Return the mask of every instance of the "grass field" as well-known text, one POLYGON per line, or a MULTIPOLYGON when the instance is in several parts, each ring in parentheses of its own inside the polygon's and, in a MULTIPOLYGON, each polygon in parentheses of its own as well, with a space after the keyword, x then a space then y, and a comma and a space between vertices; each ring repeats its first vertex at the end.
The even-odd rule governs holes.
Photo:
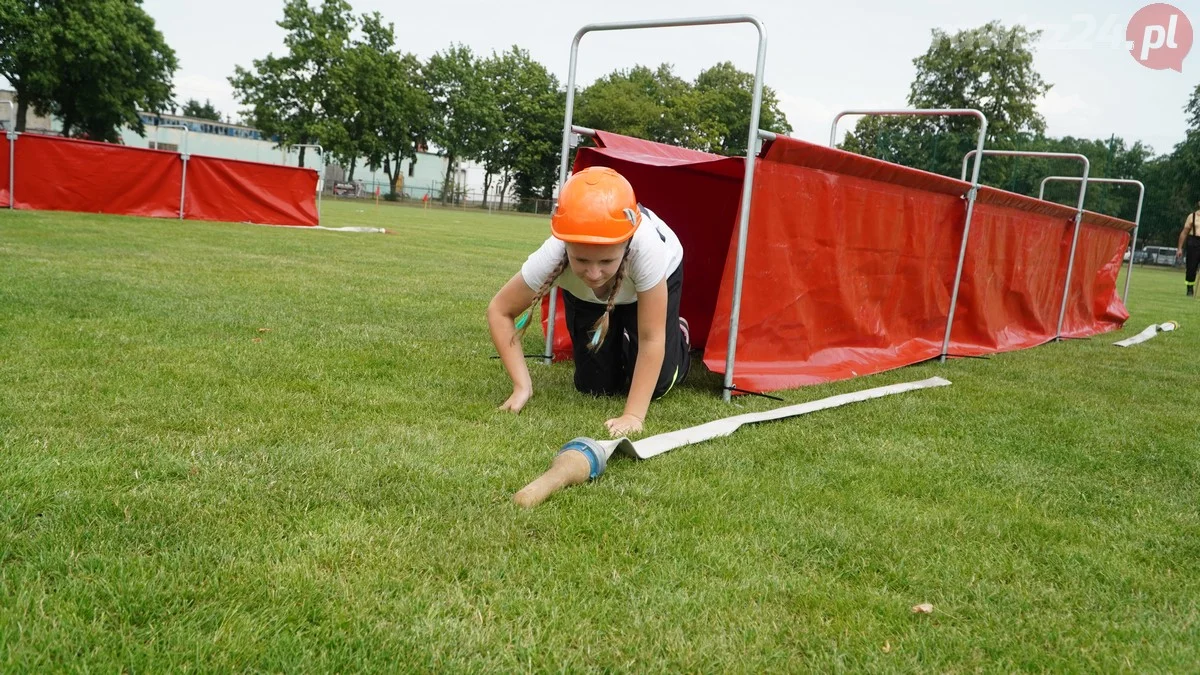
MULTIPOLYGON (((746 672, 815 670, 1174 672, 1195 670, 1200 654, 1200 302, 1185 301, 1180 271, 1136 270, 1128 327, 1119 333, 976 360, 922 365, 854 381, 785 392, 788 403, 941 374, 955 384, 754 428, 643 463, 615 458, 605 476, 526 512, 508 501, 573 435, 598 435, 623 402, 585 398, 572 390, 570 364, 532 367, 536 395, 520 417, 494 411, 510 389, 487 336, 483 308, 548 230, 543 218, 326 203, 329 225, 385 225, 393 236, 72 214, 0 212, 0 671, 627 671, 746 672), (1125 351, 1109 343, 1167 318, 1181 321, 1181 330, 1125 351), (932 616, 909 611, 924 601, 935 606, 932 616)), ((718 375, 695 377, 651 408, 647 434, 779 404, 759 398, 721 403, 718 375)))

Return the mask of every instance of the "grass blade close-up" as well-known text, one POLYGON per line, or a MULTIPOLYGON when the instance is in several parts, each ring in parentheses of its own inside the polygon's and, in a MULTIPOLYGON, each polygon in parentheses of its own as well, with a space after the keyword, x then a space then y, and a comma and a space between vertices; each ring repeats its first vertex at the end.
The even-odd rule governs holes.
MULTIPOLYGON (((849 381, 778 392, 785 404, 753 396, 721 402, 722 377, 696 363, 690 379, 650 408, 645 435, 873 387, 940 376, 954 383, 764 424, 642 462, 614 456, 599 480, 563 491, 532 511, 513 506, 511 495, 546 469, 557 448, 577 435, 605 438, 604 421, 621 414, 624 399, 594 399, 574 391, 571 364, 530 362, 535 394, 520 416, 496 411, 512 389, 487 334, 486 304, 549 233, 546 218, 326 201, 324 225, 387 227, 389 235, 49 212, 0 212, 0 669, 4 671, 521 671, 770 672, 804 670, 1189 671, 1200 661, 1200 302, 1185 297, 1182 271, 1138 267, 1129 293, 1132 317, 1121 331, 978 359, 923 364, 849 381), (1111 343, 1169 319, 1180 329, 1126 350, 1111 343)), ((532 329, 524 351, 541 351, 542 332, 532 329)))

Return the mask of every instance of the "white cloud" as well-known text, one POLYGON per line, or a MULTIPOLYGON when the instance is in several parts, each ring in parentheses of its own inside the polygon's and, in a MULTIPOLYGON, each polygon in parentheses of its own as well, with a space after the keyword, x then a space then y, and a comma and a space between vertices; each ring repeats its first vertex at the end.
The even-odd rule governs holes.
POLYGON ((779 106, 793 128, 792 137, 816 143, 824 144, 828 142, 829 129, 835 115, 843 108, 804 95, 795 95, 780 91, 777 95, 779 99, 779 106))
POLYGON ((1064 117, 1081 114, 1087 116, 1089 109, 1089 105, 1084 99, 1077 95, 1060 92, 1058 88, 1052 88, 1046 95, 1044 99, 1038 103, 1038 109, 1047 119, 1064 117))

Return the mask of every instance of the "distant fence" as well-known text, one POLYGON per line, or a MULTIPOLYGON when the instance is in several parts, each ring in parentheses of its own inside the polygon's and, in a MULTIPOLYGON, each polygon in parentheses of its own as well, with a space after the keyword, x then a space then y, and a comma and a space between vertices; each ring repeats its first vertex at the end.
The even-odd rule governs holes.
POLYGON ((362 199, 387 201, 432 208, 474 209, 495 212, 527 213, 533 215, 549 215, 554 205, 553 199, 518 199, 508 195, 502 198, 494 191, 489 192, 486 199, 481 191, 454 190, 444 200, 442 184, 420 185, 406 184, 390 196, 390 187, 386 182, 370 181, 327 181, 324 185, 324 196, 339 199, 362 199))
POLYGON ((320 224, 315 195, 318 179, 316 170, 183 154, 29 133, 8 133, 0 146, 0 207, 21 209, 73 211, 170 218, 307 226, 320 224))

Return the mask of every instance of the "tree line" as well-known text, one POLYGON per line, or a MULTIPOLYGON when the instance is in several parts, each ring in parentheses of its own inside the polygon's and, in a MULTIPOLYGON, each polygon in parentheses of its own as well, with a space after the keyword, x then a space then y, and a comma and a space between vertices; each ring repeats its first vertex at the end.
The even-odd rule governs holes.
MULTIPOLYGON (((1184 110, 1188 127, 1186 138, 1169 153, 1159 155, 1139 141, 1113 136, 1096 139, 1048 136, 1036 103, 1053 87, 1033 67, 1033 54, 1041 32, 992 22, 981 27, 950 33, 934 29, 930 48, 912 61, 917 68, 908 99, 909 106, 924 108, 977 108, 986 114, 989 125, 984 147, 991 149, 1077 153, 1089 157, 1090 176, 1141 180, 1146 188, 1139 239, 1145 243, 1174 244, 1184 219, 1200 199, 1200 84, 1196 88, 1184 110)), ((839 146, 851 151, 953 177, 960 177, 963 155, 976 147, 978 123, 972 118, 863 117, 839 146)), ((1042 179, 1048 175, 1080 175, 1080 164, 1071 161, 987 156, 981 167, 981 182, 1024 195, 1037 196, 1042 179)), ((1137 210, 1137 187, 1093 184, 1087 190, 1086 209, 1133 220, 1137 210)), ((1075 206, 1079 184, 1052 182, 1046 185, 1045 198, 1075 206)))
MULTIPOLYGON (((386 173, 394 190, 402 180, 401 166, 429 148, 448 158, 443 195, 450 196, 456 163, 474 159, 485 167, 485 192, 514 193, 522 200, 551 198, 556 180, 566 91, 555 76, 518 46, 490 55, 475 54, 468 45, 454 44, 424 60, 397 47, 394 27, 377 12, 358 15, 346 0, 323 0, 313 7, 305 0, 286 0, 279 26, 285 30, 284 51, 236 68, 229 81, 242 108, 239 119, 285 146, 321 145, 330 160, 346 168, 352 178, 358 163, 386 173)), ((16 130, 24 131, 29 109, 61 118, 64 135, 117 142, 122 125, 146 135, 138 111, 157 113, 176 110, 171 81, 178 64, 174 53, 137 0, 0 0, 0 73, 16 88, 18 102, 16 130)), ((689 82, 676 75, 669 64, 616 71, 578 92, 575 121, 582 125, 717 153, 741 154, 748 133, 752 75, 721 62, 689 82)), ((773 90, 765 90, 761 127, 782 133, 791 131, 773 90)), ((222 117, 210 102, 186 101, 182 114, 216 120, 222 117)))
MULTIPOLYGON (((353 173, 358 162, 387 174, 394 189, 401 180, 401 165, 431 148, 449 159, 442 193, 449 197, 456 162, 475 159, 485 167, 485 192, 514 193, 523 200, 551 198, 556 179, 566 92, 555 76, 518 46, 486 56, 456 43, 424 60, 397 47, 394 27, 378 13, 356 15, 347 0, 324 0, 312 7, 304 0, 286 0, 283 7, 284 51, 238 67, 229 79, 242 109, 240 119, 283 145, 321 144, 331 159, 353 173)), ((1090 158, 1093 177, 1135 178, 1147 184, 1142 233, 1145 242, 1171 243, 1200 193, 1200 85, 1184 109, 1187 137, 1167 154, 1158 154, 1139 141, 1115 137, 1094 139, 1048 136, 1037 104, 1052 86, 1034 68, 1033 53, 1041 33, 996 22, 952 34, 934 29, 930 49, 913 60, 916 70, 907 103, 916 108, 979 108, 989 117, 988 148, 1082 153, 1090 158)), ((123 125, 145 133, 138 111, 162 112, 176 108, 171 81, 178 60, 137 0, 0 0, 0 72, 17 91, 17 130, 24 130, 28 109, 60 117, 64 135, 116 141, 123 125)), ((574 120, 580 125, 719 154, 741 155, 748 132, 753 75, 721 62, 689 81, 677 75, 669 64, 613 71, 577 93, 574 120)), ((964 153, 975 147, 975 122, 969 118, 863 117, 845 137, 842 148, 957 178, 964 153)), ((1050 173, 1073 174, 1078 167, 1064 162, 989 157, 983 162, 982 181, 1015 192, 1036 196, 1041 179, 1050 173)), ((1088 209, 1133 219, 1137 197, 1135 189, 1097 184, 1088 188, 1088 209)), ((792 131, 774 90, 765 88, 760 127, 783 134, 792 131)), ((1046 198, 1073 204, 1074 185, 1056 182, 1047 187, 1046 198)), ((187 100, 184 114, 220 120, 211 103, 187 100)))
POLYGON ((0 0, 0 73, 17 92, 16 130, 24 131, 29 110, 61 119, 63 134, 113 142, 119 139, 121 126, 129 126, 144 136, 144 128, 137 111, 163 111, 173 99, 172 77, 178 65, 175 55, 137 0, 0 0))
MULTIPOLYGON (((355 15, 347 0, 325 0, 315 8, 303 0, 287 0, 279 26, 286 31, 284 54, 255 60, 249 68, 238 67, 230 81, 251 125, 289 145, 319 143, 330 157, 349 170, 351 178, 359 157, 373 170, 383 169, 395 187, 401 165, 430 144, 448 159, 445 186, 451 185, 455 163, 474 159, 485 167, 484 199, 494 187, 503 196, 512 188, 520 199, 550 199, 556 182, 566 93, 556 77, 518 46, 485 57, 457 43, 423 61, 397 47, 393 27, 377 13, 355 15)), ((575 119, 578 124, 714 152, 741 152, 748 132, 752 76, 725 62, 702 72, 693 83, 676 76, 666 63, 653 71, 641 66, 610 74, 578 93, 575 119)), ((772 91, 766 92, 763 126, 784 133, 791 131, 772 91)))

